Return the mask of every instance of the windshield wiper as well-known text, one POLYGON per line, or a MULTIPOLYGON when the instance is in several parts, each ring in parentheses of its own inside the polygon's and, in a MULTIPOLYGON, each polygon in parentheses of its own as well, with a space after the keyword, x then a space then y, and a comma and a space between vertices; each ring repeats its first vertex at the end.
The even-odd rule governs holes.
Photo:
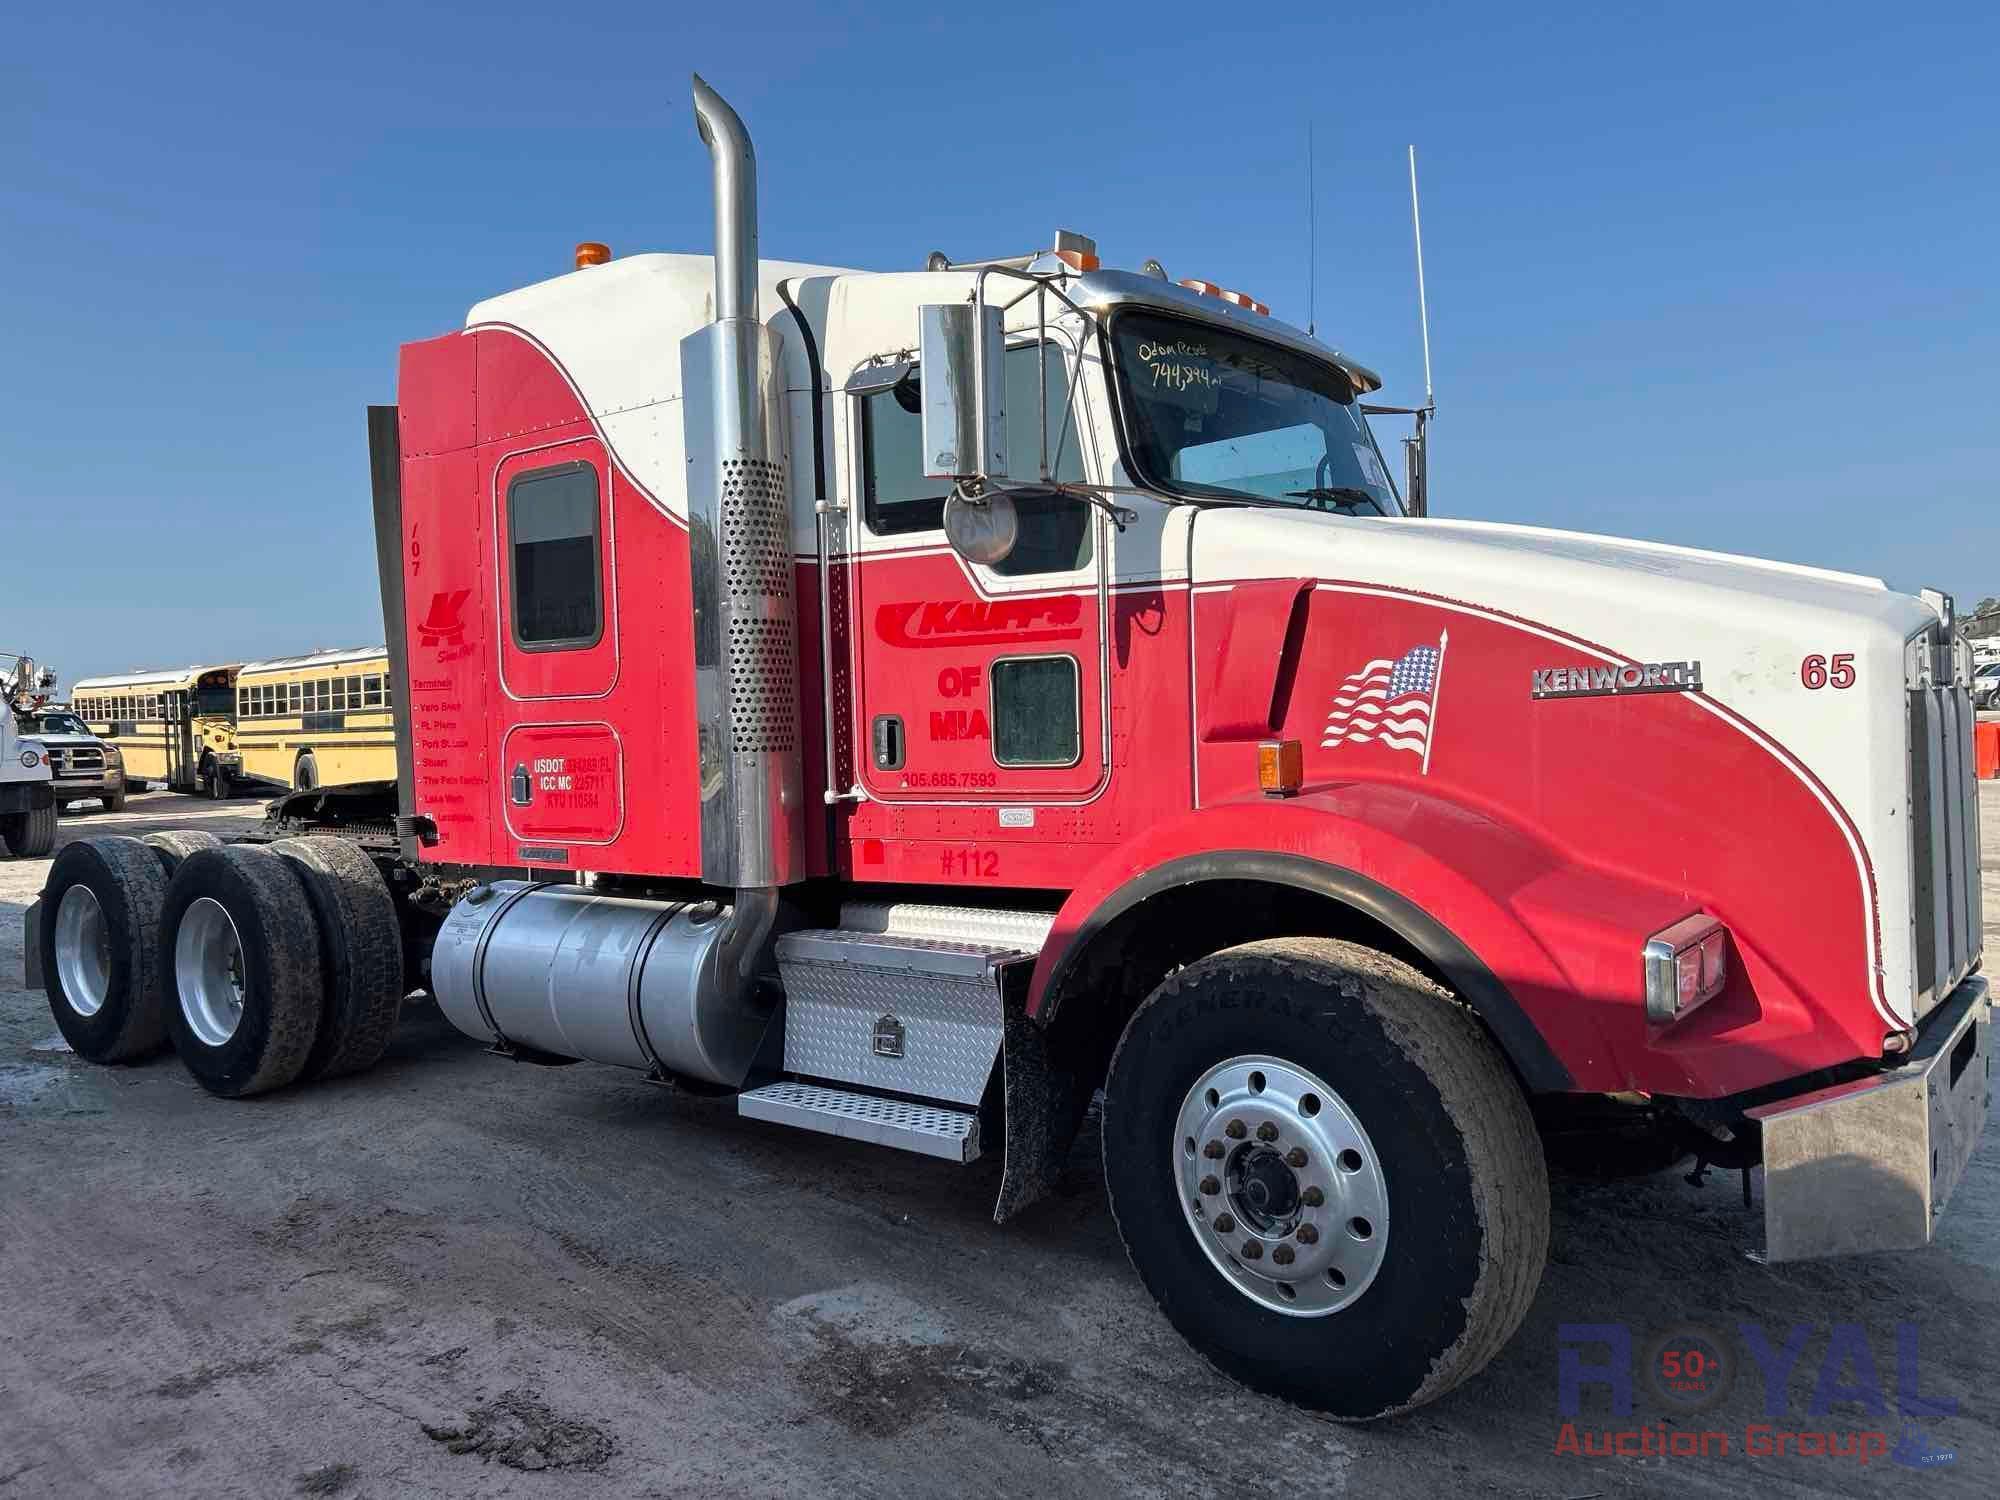
POLYGON ((1355 486, 1316 486, 1305 490, 1285 492, 1289 497, 1302 498, 1322 503, 1352 506, 1364 505, 1381 514, 1381 508, 1376 496, 1369 490, 1355 486))

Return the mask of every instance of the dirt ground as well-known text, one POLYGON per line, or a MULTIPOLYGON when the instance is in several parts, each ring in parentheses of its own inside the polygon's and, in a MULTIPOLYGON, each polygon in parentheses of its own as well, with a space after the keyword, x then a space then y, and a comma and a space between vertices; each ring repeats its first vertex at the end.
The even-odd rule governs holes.
MULTIPOLYGON (((1481 1378, 1411 1417, 1358 1429, 1320 1421, 1232 1387, 1181 1344, 1131 1274, 1107 1211, 1093 1135, 1078 1144, 1064 1193, 1002 1231, 989 1222, 997 1166, 963 1168, 739 1119, 728 1102, 666 1091, 612 1069, 518 1067, 485 1055, 424 1004, 410 1008, 387 1062, 361 1078, 237 1104, 205 1096, 170 1056, 123 1070, 86 1066, 63 1049, 40 993, 22 991, 21 917, 47 861, 0 862, 0 1500, 17 1496, 1076 1495, 1729 1495, 1992 1494, 2000 1443, 2000 1130, 1989 1132, 1929 1251, 1771 1268, 1755 1262, 1761 1227, 1729 1173, 1692 1187, 1679 1170, 1625 1185, 1556 1182, 1554 1255, 1528 1323, 1481 1378), (1762 1421, 1765 1381, 1748 1359, 1718 1410, 1682 1422, 1730 1435, 1728 1455, 1602 1458, 1560 1453, 1559 1324, 1628 1324, 1638 1352, 1652 1332, 1689 1324, 1735 1333, 1754 1320, 1778 1347, 1793 1324, 1808 1330, 1774 1428, 1904 1437, 1904 1420, 1849 1399, 1810 1415, 1815 1379, 1836 1343, 1834 1381, 1897 1393, 1897 1323, 1915 1324, 1919 1361, 1903 1378, 1958 1410, 1917 1423, 1903 1463, 1744 1452, 1746 1424, 1762 1421)), ((65 836, 189 827, 227 832, 260 812, 157 793, 64 821, 65 836)), ((1989 952, 2000 953, 2000 785, 1983 795, 1989 952)), ((1671 1430, 1642 1384, 1632 1418, 1613 1418, 1604 1390, 1588 1391, 1578 1427, 1671 1430)))

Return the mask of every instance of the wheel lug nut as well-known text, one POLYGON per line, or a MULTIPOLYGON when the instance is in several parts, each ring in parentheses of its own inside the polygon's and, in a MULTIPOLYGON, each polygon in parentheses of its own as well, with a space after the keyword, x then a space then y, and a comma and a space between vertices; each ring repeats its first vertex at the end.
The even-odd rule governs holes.
POLYGON ((1267 1143, 1277 1140, 1279 1132, 1275 1124, 1267 1121, 1259 1125, 1257 1132, 1257 1136, 1260 1141, 1267 1143))
POLYGON ((1254 1261, 1262 1258, 1263 1250, 1261 1243, 1255 1240, 1247 1240, 1241 1248, 1241 1255, 1243 1259, 1254 1261))
POLYGON ((1273 1248, 1271 1257, 1276 1264, 1285 1265, 1291 1264, 1295 1257, 1295 1253, 1289 1245, 1280 1245, 1273 1248))
POLYGON ((1308 1163, 1309 1158, 1307 1153, 1302 1147, 1294 1147, 1287 1154, 1285 1159, 1288 1165, 1295 1169, 1304 1168, 1308 1163))
POLYGON ((1217 1233, 1226 1234, 1233 1232, 1235 1225, 1233 1216, 1225 1212, 1216 1216, 1213 1226, 1217 1233))
POLYGON ((1309 1186, 1303 1191, 1302 1201, 1306 1206, 1313 1207, 1323 1206, 1324 1201, 1324 1193, 1318 1186, 1309 1186))
POLYGON ((1219 1180, 1214 1175, 1204 1176, 1199 1185, 1199 1191, 1206 1196, 1212 1196, 1218 1194, 1220 1190, 1219 1180))
POLYGON ((1241 1120, 1233 1119, 1227 1123, 1224 1134, 1231 1139, 1241 1140, 1247 1135, 1247 1128, 1241 1120))
POLYGON ((1308 1223, 1298 1225, 1294 1234, 1300 1243, 1310 1245, 1316 1243, 1319 1237, 1319 1233, 1316 1227, 1308 1223))
POLYGON ((1221 1140, 1211 1140, 1203 1147, 1203 1156, 1212 1159, 1220 1159, 1226 1155, 1227 1149, 1221 1140))

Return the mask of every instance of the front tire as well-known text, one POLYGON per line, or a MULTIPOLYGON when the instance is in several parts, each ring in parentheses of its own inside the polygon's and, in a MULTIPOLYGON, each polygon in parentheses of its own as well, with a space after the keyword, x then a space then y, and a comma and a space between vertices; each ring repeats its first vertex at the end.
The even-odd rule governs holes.
POLYGON ((127 795, 122 789, 115 793, 107 793, 101 798, 104 809, 110 813, 121 813, 126 809, 127 795))
POLYGON ((227 845, 193 852, 183 859, 169 887, 159 930, 159 960, 164 982, 168 1030, 183 1061, 202 1087, 222 1097, 245 1097, 284 1086, 298 1077, 316 1038, 321 1004, 321 947, 312 912, 291 864, 259 846, 227 845))
POLYGON ((53 802, 46 806, 0 817, 0 842, 4 842, 9 853, 17 857, 43 857, 53 850, 57 834, 58 812, 53 802))
POLYGON ((1201 959, 1162 984, 1133 1017, 1115 1053, 1106 1087, 1102 1149, 1113 1213, 1134 1266, 1175 1328, 1225 1373, 1265 1393, 1351 1421, 1386 1416, 1432 1401, 1482 1368, 1510 1338, 1531 1305, 1548 1252, 1547 1172, 1527 1103, 1500 1053, 1472 1015, 1416 970, 1372 949, 1328 939, 1298 938, 1252 943, 1201 959))
POLYGON ((310 751, 300 754, 296 762, 293 781, 294 789, 304 791, 318 789, 321 784, 315 756, 310 751))

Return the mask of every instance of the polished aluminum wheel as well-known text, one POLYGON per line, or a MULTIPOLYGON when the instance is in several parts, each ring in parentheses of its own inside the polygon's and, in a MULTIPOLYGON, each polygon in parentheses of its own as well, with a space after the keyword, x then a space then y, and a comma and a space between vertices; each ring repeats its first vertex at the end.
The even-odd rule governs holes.
POLYGON ((104 1006, 110 987, 111 954, 106 921, 96 894, 85 884, 70 885, 57 908, 54 935, 54 957, 62 994, 70 1007, 80 1016, 93 1016, 104 1006))
POLYGON ((1210 1068, 1191 1088, 1180 1108, 1172 1151, 1184 1215, 1206 1256, 1240 1292, 1266 1308, 1292 1316, 1322 1316, 1338 1311, 1364 1293, 1384 1262, 1389 1228, 1388 1194, 1381 1163, 1364 1129, 1340 1097, 1318 1076, 1276 1058, 1244 1055, 1210 1068))
POLYGON ((234 1034, 243 1014, 245 989, 243 949, 235 924, 224 906, 212 898, 202 896, 189 905, 182 917, 176 934, 174 955, 176 983, 183 1015, 197 1039, 211 1046, 222 1046, 234 1034))

